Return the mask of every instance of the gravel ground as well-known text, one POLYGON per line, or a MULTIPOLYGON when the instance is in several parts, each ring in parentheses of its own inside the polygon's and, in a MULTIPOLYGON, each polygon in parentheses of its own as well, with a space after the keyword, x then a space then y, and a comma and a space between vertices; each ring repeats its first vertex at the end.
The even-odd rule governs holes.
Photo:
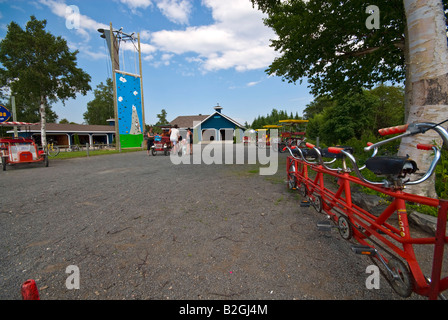
MULTIPOLYGON (((199 300, 255 300, 389 300, 400 299, 382 277, 379 290, 366 288, 366 267, 372 264, 368 258, 352 254, 349 243, 341 238, 337 231, 323 232, 317 230, 316 223, 325 218, 312 208, 300 208, 298 194, 287 189, 285 170, 286 154, 279 154, 279 169, 275 175, 263 176, 258 174, 258 164, 208 164, 174 165, 166 155, 147 156, 146 151, 64 160, 52 160, 48 169, 38 164, 8 167, 6 172, 0 172, 0 300, 21 300, 20 285, 28 279, 35 279, 42 300, 108 300, 112 299, 199 300), (80 278, 79 289, 68 289, 66 268, 71 265, 78 266, 80 278)), ((409 299, 423 299, 413 294, 409 299)))

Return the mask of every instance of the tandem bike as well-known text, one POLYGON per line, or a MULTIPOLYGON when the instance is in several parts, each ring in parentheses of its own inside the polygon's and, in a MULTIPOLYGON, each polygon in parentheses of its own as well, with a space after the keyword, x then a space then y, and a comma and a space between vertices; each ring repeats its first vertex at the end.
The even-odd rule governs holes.
POLYGON ((426 173, 415 180, 410 180, 410 176, 418 170, 416 162, 407 157, 393 156, 377 156, 378 147, 397 139, 424 133, 429 130, 434 130, 442 139, 443 145, 448 146, 448 132, 438 124, 425 122, 381 129, 378 132, 383 136, 394 134, 400 135, 366 146, 363 150, 373 153, 363 166, 359 167, 350 147, 332 147, 321 149, 309 143, 305 144, 308 148, 286 147, 290 154, 287 159, 287 175, 289 188, 298 190, 305 200, 318 211, 326 214, 328 219, 317 224, 318 230, 329 230, 336 228, 344 240, 353 239, 352 249, 354 253, 370 256, 381 269, 387 280, 396 293, 405 299, 414 292, 431 300, 444 299, 442 292, 448 288, 448 277, 442 277, 442 265, 445 245, 448 241, 446 231, 448 200, 431 198, 404 192, 405 187, 422 183, 432 175, 441 156, 441 147, 427 144, 419 144, 415 146, 424 152, 434 152, 433 159, 426 173), (406 207, 406 202, 438 208, 438 213, 435 236, 414 238, 411 234, 406 207), (389 196, 392 200, 383 212, 375 215, 353 203, 350 183, 363 186, 389 196), (414 250, 414 245, 433 245, 433 256, 430 278, 424 275, 414 250), (324 175, 334 176, 338 182, 337 190, 333 191, 324 186, 324 175), (380 182, 368 180, 361 172, 366 168, 385 180, 380 182), (341 169, 332 167, 337 158, 341 160, 341 169), (391 221, 392 216, 397 217, 396 221, 391 221), (334 158, 324 162, 323 158, 334 158))

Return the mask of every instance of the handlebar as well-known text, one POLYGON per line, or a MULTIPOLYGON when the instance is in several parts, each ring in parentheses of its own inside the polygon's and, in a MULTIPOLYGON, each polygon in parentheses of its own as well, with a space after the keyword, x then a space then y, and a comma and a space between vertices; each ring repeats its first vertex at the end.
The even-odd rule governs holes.
MULTIPOLYGON (((428 122, 423 122, 421 123, 416 123, 394 127, 380 129, 379 133, 383 135, 395 134, 400 133, 400 135, 381 141, 364 148, 365 151, 369 151, 373 148, 377 148, 394 140, 418 134, 424 134, 427 130, 432 130, 436 131, 443 141, 443 145, 448 146, 448 132, 444 128, 437 124, 428 122)), ((441 156, 440 148, 429 144, 417 144, 416 147, 420 150, 434 150, 434 157, 426 173, 420 179, 413 181, 405 181, 404 185, 415 185, 423 182, 429 178, 434 172, 437 164, 441 156)), ((359 175, 358 175, 362 179, 366 179, 359 175)), ((370 180, 366 182, 372 183, 370 180)))
POLYGON ((417 149, 422 150, 430 150, 434 147, 435 147, 434 145, 426 144, 417 144, 417 149))
POLYGON ((313 144, 306 142, 305 144, 308 148, 313 149, 315 146, 313 144))
MULTIPOLYGON (((323 162, 322 157, 320 150, 313 145, 314 144, 306 143, 306 146, 311 149, 314 149, 316 153, 318 162, 315 162, 307 160, 307 158, 303 153, 301 149, 296 146, 287 147, 289 146, 287 146, 283 148, 283 152, 284 151, 288 150, 293 158, 304 161, 306 163, 310 165, 324 164, 330 164, 336 161, 336 159, 334 159, 328 162, 323 162), (300 157, 296 157, 292 151, 293 150, 297 150, 298 152, 300 157)), ((329 168, 327 169, 334 170, 330 168, 329 168)))
POLYGON ((407 124, 405 125, 396 126, 392 127, 384 128, 378 130, 379 134, 383 136, 388 135, 400 133, 403 133, 407 131, 409 125, 407 124))

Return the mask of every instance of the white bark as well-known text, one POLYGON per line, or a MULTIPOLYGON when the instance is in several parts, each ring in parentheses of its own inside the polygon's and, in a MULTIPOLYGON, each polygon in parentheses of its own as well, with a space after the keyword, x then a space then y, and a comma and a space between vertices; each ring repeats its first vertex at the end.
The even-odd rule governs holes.
POLYGON ((45 99, 42 95, 41 98, 40 110, 41 120, 41 141, 44 151, 47 145, 46 134, 46 118, 45 103, 45 99))
MULTIPOLYGON (((412 89, 409 100, 409 112, 407 116, 407 123, 420 122, 440 122, 448 118, 448 51, 446 31, 446 23, 441 0, 404 0, 404 4, 407 21, 407 42, 409 53, 409 60, 406 65, 409 70, 406 86, 410 85, 412 89)), ((414 147, 419 143, 431 143, 435 140, 440 145, 441 141, 435 131, 431 130, 423 135, 404 138, 400 146, 399 154, 404 155, 408 154, 418 165, 420 174, 426 172, 431 160, 431 152, 418 150, 414 147)), ((428 182, 407 189, 406 191, 435 198, 434 175, 428 182)))

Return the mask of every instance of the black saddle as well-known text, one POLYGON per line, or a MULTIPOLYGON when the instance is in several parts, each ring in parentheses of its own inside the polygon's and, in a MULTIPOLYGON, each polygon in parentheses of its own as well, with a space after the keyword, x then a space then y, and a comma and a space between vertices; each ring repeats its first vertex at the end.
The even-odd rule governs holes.
POLYGON ((415 172, 418 170, 416 162, 412 160, 407 157, 391 156, 381 156, 377 157, 369 158, 365 163, 366 167, 370 170, 377 175, 394 176, 404 176, 415 172))
MULTIPOLYGON (((306 158, 317 158, 317 153, 315 149, 301 148, 300 149, 301 151, 303 156, 306 158)), ((294 155, 300 155, 298 148, 293 148, 295 149, 291 149, 294 155)))

